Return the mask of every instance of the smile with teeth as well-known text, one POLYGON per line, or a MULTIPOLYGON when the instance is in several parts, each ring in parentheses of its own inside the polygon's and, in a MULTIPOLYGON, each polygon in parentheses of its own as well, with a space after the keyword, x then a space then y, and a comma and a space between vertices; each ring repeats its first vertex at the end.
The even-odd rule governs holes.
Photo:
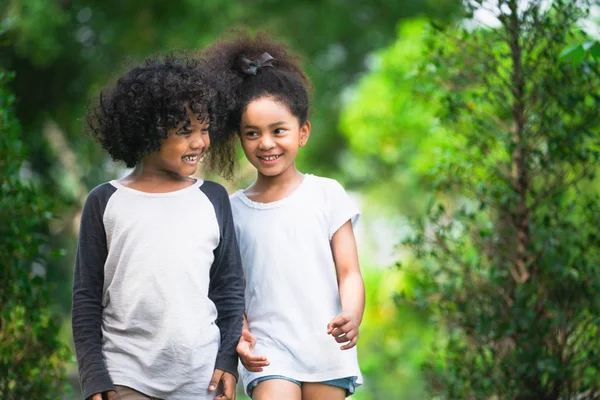
POLYGON ((197 155, 190 155, 186 156, 183 156, 182 159, 187 162, 194 162, 198 160, 199 156, 197 155))
POLYGON ((267 161, 273 161, 282 156, 280 155, 273 155, 271 156, 258 156, 259 159, 267 161))

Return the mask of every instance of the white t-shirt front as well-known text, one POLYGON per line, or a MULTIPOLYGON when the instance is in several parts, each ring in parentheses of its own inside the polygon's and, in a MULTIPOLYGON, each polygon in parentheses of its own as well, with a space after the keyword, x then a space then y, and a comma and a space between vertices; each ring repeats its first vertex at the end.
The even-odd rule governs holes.
POLYGON ((330 242, 335 232, 349 220, 355 225, 360 214, 340 184, 334 180, 306 174, 302 182, 294 192, 284 199, 269 203, 253 202, 241 190, 231 196, 231 203, 246 281, 246 313, 251 333, 258 339, 253 354, 266 356, 270 363, 262 372, 253 373, 240 366, 244 388, 255 379, 266 375, 280 375, 303 382, 319 382, 347 377, 355 378, 357 384, 363 382, 357 360, 356 347, 342 351, 339 344, 327 332, 327 324, 342 311, 335 267, 330 242))

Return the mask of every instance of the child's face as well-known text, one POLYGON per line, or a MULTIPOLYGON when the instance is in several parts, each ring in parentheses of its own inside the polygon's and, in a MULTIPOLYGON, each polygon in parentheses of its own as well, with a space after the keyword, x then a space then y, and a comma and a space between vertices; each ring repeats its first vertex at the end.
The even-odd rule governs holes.
POLYGON ((310 132, 310 122, 305 122, 301 127, 297 117, 291 113, 288 107, 271 97, 261 97, 249 103, 241 119, 240 133, 241 144, 247 158, 260 174, 271 177, 283 174, 292 166, 299 148, 305 145, 308 140, 310 132))
POLYGON ((191 123, 187 130, 183 130, 184 122, 180 122, 177 128, 173 128, 168 131, 168 138, 162 139, 160 150, 151 154, 144 158, 144 164, 145 168, 153 168, 161 172, 183 176, 189 176, 195 173, 197 169, 198 163, 208 149, 210 144, 209 131, 209 122, 198 120, 198 116, 194 114, 188 109, 187 115, 191 123))

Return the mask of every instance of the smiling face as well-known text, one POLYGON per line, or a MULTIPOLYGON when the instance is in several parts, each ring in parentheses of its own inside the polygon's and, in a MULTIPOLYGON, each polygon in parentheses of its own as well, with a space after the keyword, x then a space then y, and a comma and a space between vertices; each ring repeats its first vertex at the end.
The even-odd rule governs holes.
POLYGON ((283 104, 272 97, 266 96, 254 100, 250 102, 242 116, 240 130, 241 145, 248 160, 257 170, 259 174, 265 177, 276 177, 296 172, 294 161, 299 148, 305 145, 308 140, 310 132, 310 124, 307 120, 302 126, 297 117, 283 104))
POLYGON ((160 150, 150 154, 143 159, 144 169, 151 169, 157 172, 171 175, 175 174, 184 177, 190 176, 196 172, 198 166, 198 162, 208 149, 210 145, 209 130, 209 125, 208 121, 198 120, 198 116, 194 114, 188 109, 187 116, 190 120, 190 125, 186 127, 184 120, 175 128, 169 129, 167 138, 161 140, 160 150))

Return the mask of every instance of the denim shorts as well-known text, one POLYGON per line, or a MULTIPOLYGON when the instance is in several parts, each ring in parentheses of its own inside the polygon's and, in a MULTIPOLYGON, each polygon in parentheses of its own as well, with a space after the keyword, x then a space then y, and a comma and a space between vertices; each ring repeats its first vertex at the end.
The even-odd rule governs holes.
MULTIPOLYGON (((355 392, 356 384, 355 386, 356 377, 348 377, 346 378, 342 378, 331 380, 319 382, 314 383, 320 383, 332 386, 339 387, 346 390, 346 397, 351 395, 355 392)), ((291 378, 279 375, 270 375, 258 378, 249 383, 246 390, 249 396, 252 397, 252 392, 255 387, 261 382, 268 380, 275 379, 281 379, 289 381, 294 383, 301 387, 302 387, 302 382, 296 380, 291 378)))

